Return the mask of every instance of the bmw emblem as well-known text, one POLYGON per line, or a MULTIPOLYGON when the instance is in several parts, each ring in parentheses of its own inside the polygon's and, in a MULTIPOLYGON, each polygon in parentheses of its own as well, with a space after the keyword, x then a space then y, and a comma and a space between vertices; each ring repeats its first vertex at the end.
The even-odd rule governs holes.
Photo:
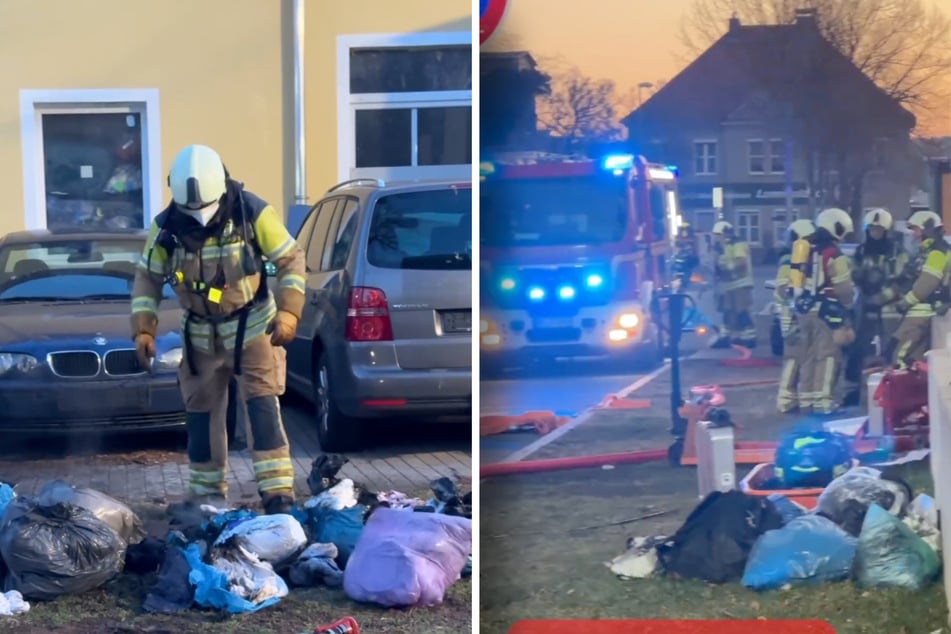
POLYGON ((98 346, 104 346, 108 343, 107 339, 100 334, 93 338, 93 343, 98 346))

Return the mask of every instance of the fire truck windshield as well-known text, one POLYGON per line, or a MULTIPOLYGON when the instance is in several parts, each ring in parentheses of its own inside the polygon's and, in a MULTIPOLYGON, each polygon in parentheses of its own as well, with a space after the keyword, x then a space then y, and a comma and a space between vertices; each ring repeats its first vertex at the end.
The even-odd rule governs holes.
POLYGON ((484 181, 480 188, 481 243, 489 247, 539 246, 597 244, 619 241, 623 238, 629 220, 622 186, 611 186, 601 179, 589 177, 557 178, 484 181))

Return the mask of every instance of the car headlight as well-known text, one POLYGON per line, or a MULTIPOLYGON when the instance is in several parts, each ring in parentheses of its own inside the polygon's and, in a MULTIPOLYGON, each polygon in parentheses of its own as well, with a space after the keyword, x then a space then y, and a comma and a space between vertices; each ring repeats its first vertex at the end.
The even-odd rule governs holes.
POLYGON ((160 371, 177 370, 181 364, 183 357, 183 348, 173 348, 157 356, 153 361, 154 369, 160 371))
POLYGON ((5 376, 16 373, 28 373, 36 369, 40 364, 36 358, 28 354, 12 353, 0 353, 0 376, 5 376))

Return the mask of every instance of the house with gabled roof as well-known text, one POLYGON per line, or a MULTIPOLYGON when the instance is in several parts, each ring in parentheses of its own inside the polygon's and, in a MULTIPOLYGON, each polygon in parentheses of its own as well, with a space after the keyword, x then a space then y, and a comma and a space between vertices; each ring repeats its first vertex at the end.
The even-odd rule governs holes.
POLYGON ((628 128, 631 147, 655 160, 678 165, 681 176, 681 207, 686 217, 699 232, 709 231, 720 210, 713 208, 713 188, 723 188, 723 214, 759 252, 768 253, 782 242, 787 225, 797 218, 811 217, 821 208, 832 205, 850 209, 857 218, 864 209, 878 205, 892 210, 898 219, 908 216, 912 177, 909 173, 910 135, 916 123, 914 115, 875 84, 821 35, 815 10, 801 10, 791 25, 744 25, 733 17, 725 34, 641 106, 621 121, 628 128))

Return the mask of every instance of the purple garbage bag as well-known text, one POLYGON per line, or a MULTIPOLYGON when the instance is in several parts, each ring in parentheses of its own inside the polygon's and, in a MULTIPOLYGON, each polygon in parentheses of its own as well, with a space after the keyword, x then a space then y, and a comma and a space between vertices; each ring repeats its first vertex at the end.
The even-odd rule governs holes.
POLYGON ((471 552, 472 534, 471 520, 461 517, 427 513, 416 513, 380 507, 372 513, 346 566, 343 583, 346 594, 355 601, 378 604, 387 607, 432 607, 442 603, 446 590, 459 579, 471 552))

